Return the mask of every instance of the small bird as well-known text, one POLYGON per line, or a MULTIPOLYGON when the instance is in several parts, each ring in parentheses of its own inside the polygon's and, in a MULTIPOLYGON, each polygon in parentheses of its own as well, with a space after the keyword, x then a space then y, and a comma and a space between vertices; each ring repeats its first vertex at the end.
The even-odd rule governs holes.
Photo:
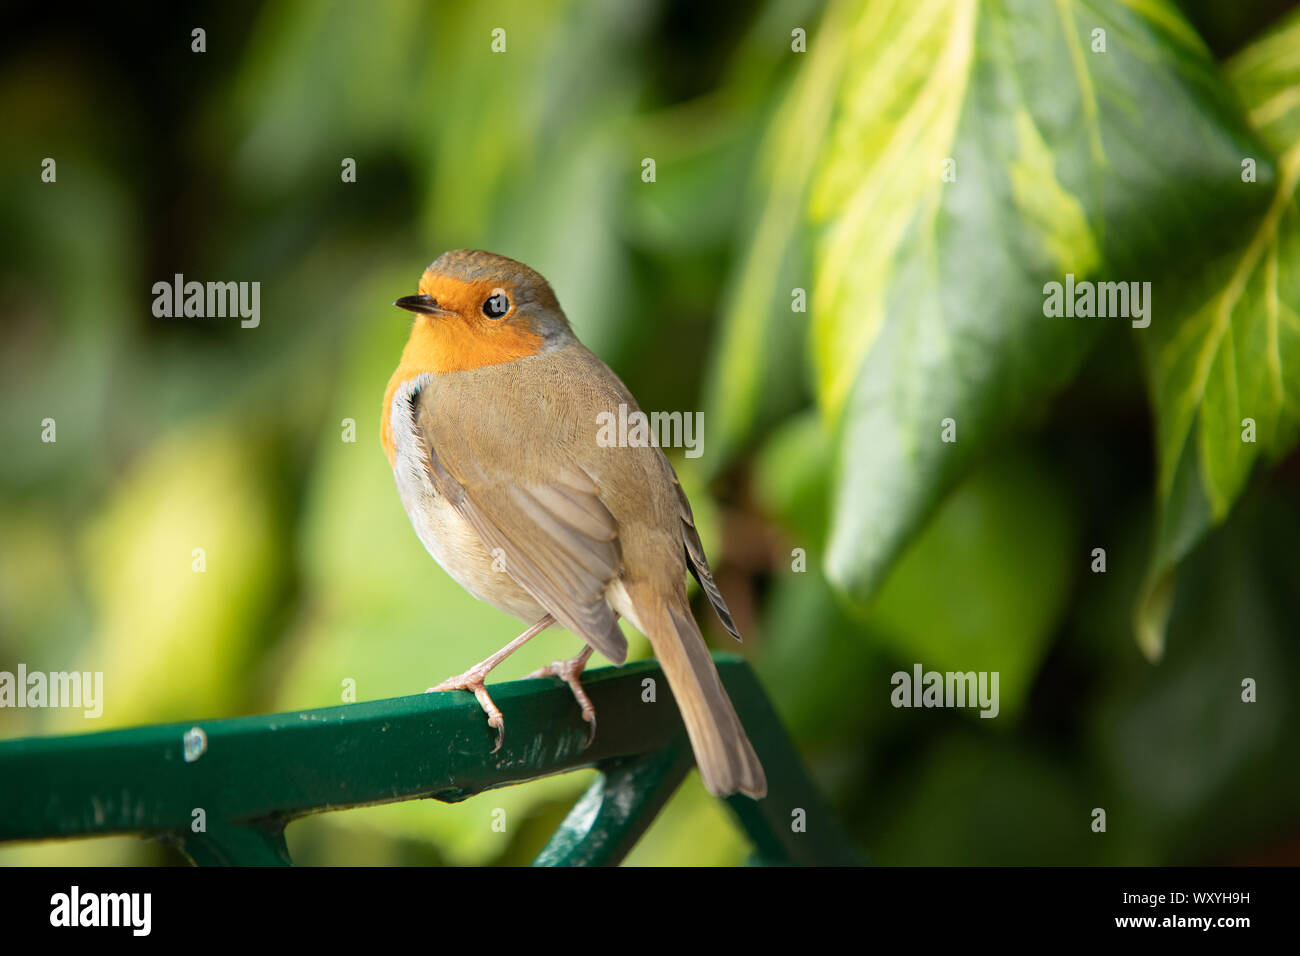
POLYGON ((609 447, 597 441, 599 415, 638 407, 619 377, 578 341, 548 282, 521 262, 483 251, 455 250, 442 254, 424 271, 416 293, 393 303, 415 314, 411 334, 384 395, 381 434, 401 500, 421 542, 444 570, 473 596, 531 625, 518 637, 473 668, 429 690, 472 690, 497 733, 496 752, 504 738, 504 718, 484 687, 488 673, 532 637, 556 622, 587 642, 581 654, 528 675, 558 677, 570 687, 594 738, 596 713, 578 678, 594 649, 621 666, 629 650, 617 618, 623 617, 648 637, 678 703, 705 787, 716 796, 744 793, 757 800, 766 794, 765 774, 714 667, 686 597, 686 571, 693 573, 728 632, 740 636, 710 570, 687 498, 659 446, 609 447))

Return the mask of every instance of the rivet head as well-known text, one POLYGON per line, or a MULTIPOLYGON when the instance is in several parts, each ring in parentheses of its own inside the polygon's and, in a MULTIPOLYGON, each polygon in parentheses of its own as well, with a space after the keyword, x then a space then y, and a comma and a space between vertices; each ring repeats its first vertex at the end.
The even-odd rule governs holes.
POLYGON ((202 729, 196 726, 187 731, 183 738, 183 754, 185 762, 190 763, 194 762, 206 752, 208 743, 206 735, 202 729))

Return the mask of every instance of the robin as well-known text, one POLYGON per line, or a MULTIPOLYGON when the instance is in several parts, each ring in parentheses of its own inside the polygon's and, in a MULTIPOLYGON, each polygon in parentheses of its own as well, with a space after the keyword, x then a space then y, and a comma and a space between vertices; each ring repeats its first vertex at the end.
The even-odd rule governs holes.
POLYGON ((528 676, 557 676, 570 687, 594 738, 596 718, 579 677, 594 649, 619 666, 627 659, 627 641, 616 621, 622 616, 648 637, 678 703, 704 783, 715 796, 742 792, 758 800, 767 792, 764 772, 717 674, 685 595, 686 570, 694 575, 727 631, 740 637, 708 565, 687 498, 658 446, 612 447, 597 441, 599 415, 638 406, 620 379, 576 338, 547 280, 520 262, 483 251, 454 250, 437 258, 422 275, 416 293, 393 303, 415 314, 411 334, 383 398, 382 439, 402 502, 421 542, 447 573, 475 597, 531 625, 496 654, 429 690, 472 690, 497 734, 495 753, 504 739, 504 718, 484 687, 487 673, 534 636, 556 622, 587 642, 581 653, 528 676))

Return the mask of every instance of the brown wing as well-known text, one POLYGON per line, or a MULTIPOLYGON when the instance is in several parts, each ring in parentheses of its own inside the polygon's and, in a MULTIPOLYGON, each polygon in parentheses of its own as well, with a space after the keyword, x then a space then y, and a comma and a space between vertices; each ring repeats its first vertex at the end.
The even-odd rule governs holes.
POLYGON ((606 586, 623 568, 617 523, 600 498, 598 486, 577 465, 561 471, 553 482, 524 484, 481 466, 456 468, 438 456, 438 420, 422 394, 416 398, 413 418, 434 486, 477 533, 489 551, 502 550, 506 572, 564 626, 587 641, 613 663, 622 665, 629 646, 604 595, 606 586))
POLYGON ((693 517, 689 502, 675 474, 669 465, 669 470, 680 504, 683 541, 689 569, 701 587, 726 630, 740 642, 741 636, 723 597, 712 575, 693 517))

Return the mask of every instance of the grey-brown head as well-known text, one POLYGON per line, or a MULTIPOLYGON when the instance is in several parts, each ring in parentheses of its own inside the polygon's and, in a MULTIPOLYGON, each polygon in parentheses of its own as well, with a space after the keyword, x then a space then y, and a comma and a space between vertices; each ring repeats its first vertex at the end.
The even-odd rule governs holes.
POLYGON ((420 278, 418 294, 399 299, 393 304, 433 319, 459 317, 468 333, 502 341, 515 338, 511 333, 537 336, 541 349, 550 349, 573 340, 573 333, 549 283, 537 272, 521 262, 483 250, 450 250, 434 260, 420 278))

